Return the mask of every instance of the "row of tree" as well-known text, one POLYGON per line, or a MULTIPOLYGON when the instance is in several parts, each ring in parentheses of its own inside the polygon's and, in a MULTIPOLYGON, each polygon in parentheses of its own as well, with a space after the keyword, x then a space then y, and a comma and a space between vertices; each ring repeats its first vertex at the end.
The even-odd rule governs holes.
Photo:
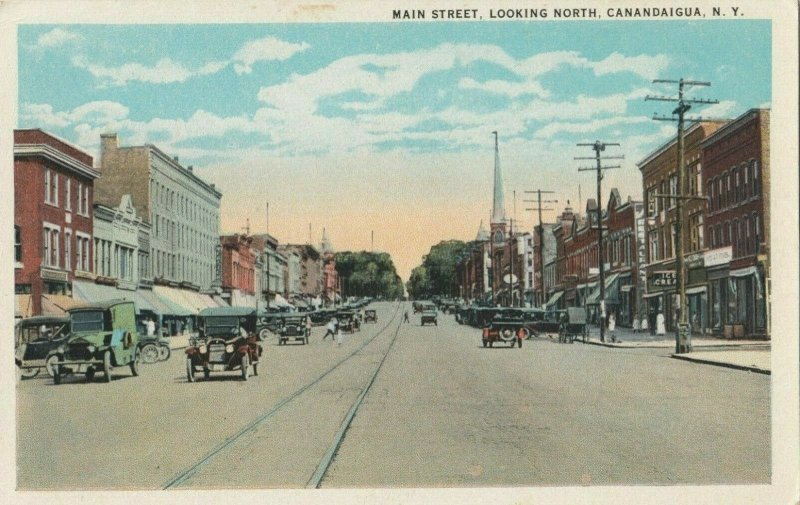
POLYGON ((409 281, 406 285, 410 297, 414 299, 427 299, 434 295, 454 297, 459 296, 458 289, 456 266, 462 257, 467 254, 470 246, 465 242, 457 240, 448 240, 432 246, 428 254, 423 257, 422 264, 412 270, 409 281))
POLYGON ((398 275, 390 255, 386 253, 380 253, 363 251, 353 252, 336 252, 336 269, 340 279, 343 298, 353 296, 359 297, 368 296, 375 298, 380 297, 386 299, 395 299, 402 298, 404 294, 402 280, 398 275))

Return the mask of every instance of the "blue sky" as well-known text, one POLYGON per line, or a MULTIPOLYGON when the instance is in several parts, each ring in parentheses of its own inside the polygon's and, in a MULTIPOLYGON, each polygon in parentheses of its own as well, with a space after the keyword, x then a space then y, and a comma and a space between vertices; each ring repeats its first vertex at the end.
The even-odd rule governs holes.
POLYGON ((174 25, 20 25, 19 30, 19 127, 41 127, 97 155, 100 132, 118 132, 123 145, 154 143, 223 189, 222 231, 238 231, 249 217, 253 228, 266 228, 265 203, 270 201, 270 232, 283 241, 307 241, 309 222, 316 242, 324 226, 337 249, 368 249, 371 230, 375 230, 376 247, 392 253, 404 278, 432 244, 447 238, 473 239, 481 219, 487 220, 491 208, 492 130, 499 130, 508 215, 513 215, 513 191, 518 192, 517 219, 522 226, 534 225, 521 200, 525 189, 552 189, 558 193, 559 210, 568 199, 575 205, 580 183, 583 200, 595 192, 593 177, 578 174, 574 156, 591 155, 574 144, 598 139, 622 144, 623 168, 607 173, 603 199, 611 187, 641 199, 641 179, 634 164, 674 134, 674 124, 650 120, 654 112, 669 114, 671 104, 643 101, 646 94, 673 95, 675 87, 651 84, 653 78, 686 78, 712 81, 712 87, 692 90, 689 96, 719 98, 720 104, 701 108, 703 115, 728 118, 771 102, 771 26, 769 20, 714 21, 560 21, 445 23, 374 23, 174 25))

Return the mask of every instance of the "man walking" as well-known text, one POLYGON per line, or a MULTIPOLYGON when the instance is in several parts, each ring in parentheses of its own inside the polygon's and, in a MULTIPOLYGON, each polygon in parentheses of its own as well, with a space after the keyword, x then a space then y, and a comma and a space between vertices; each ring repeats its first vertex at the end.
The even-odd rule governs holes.
POLYGON ((335 341, 338 324, 336 317, 332 317, 326 326, 326 332, 322 340, 325 340, 329 335, 333 338, 331 339, 335 341))
POLYGON ((403 321, 404 323, 409 322, 410 322, 409 317, 407 309, 404 314, 404 318, 403 321))

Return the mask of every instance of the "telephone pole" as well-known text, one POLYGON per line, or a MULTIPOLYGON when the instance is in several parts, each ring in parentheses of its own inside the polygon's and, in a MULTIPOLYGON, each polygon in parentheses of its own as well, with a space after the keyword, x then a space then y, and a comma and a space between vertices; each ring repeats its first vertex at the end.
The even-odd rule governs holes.
POLYGON ((539 301, 539 305, 542 306, 545 300, 546 294, 544 283, 544 256, 543 252, 544 248, 544 236, 542 214, 542 210, 555 210, 552 208, 543 208, 542 203, 558 203, 558 200, 542 200, 542 193, 549 194, 556 193, 553 191, 538 189, 534 191, 525 191, 525 193, 532 194, 537 194, 537 200, 523 200, 528 203, 536 203, 536 208, 526 208, 526 210, 533 211, 538 211, 538 218, 539 224, 538 228, 539 246, 539 265, 541 297, 539 301))
POLYGON ((684 254, 684 240, 683 236, 684 220, 684 210, 683 201, 697 199, 708 201, 705 196, 686 195, 686 176, 684 138, 684 122, 710 121, 699 117, 695 118, 686 118, 685 113, 691 108, 691 104, 716 104, 719 100, 709 99, 685 99, 684 94, 684 86, 711 86, 710 82, 687 80, 682 78, 678 80, 660 79, 653 80, 653 83, 661 83, 678 84, 678 97, 655 96, 647 95, 644 100, 677 102, 677 106, 673 111, 671 116, 659 116, 654 114, 653 120, 677 121, 677 166, 678 182, 677 195, 662 195, 654 194, 653 198, 675 198, 676 204, 677 220, 675 224, 676 236, 675 252, 676 256, 676 281, 678 320, 676 331, 676 354, 692 352, 691 333, 688 321, 688 307, 686 295, 686 270, 684 254))
POLYGON ((595 152, 595 157, 575 157, 574 160, 596 160, 596 167, 587 167, 579 168, 578 171, 596 171, 597 199, 596 205, 598 240, 599 287, 599 296, 600 318, 599 325, 600 341, 605 342, 605 321, 606 317, 605 306, 605 286, 603 244, 602 208, 601 191, 601 182, 603 178, 603 170, 620 168, 620 165, 615 165, 603 166, 600 160, 615 159, 624 159, 624 156, 611 156, 601 157, 601 153, 608 146, 619 146, 619 143, 605 143, 598 140, 593 143, 579 143, 578 146, 586 146, 591 147, 595 152))

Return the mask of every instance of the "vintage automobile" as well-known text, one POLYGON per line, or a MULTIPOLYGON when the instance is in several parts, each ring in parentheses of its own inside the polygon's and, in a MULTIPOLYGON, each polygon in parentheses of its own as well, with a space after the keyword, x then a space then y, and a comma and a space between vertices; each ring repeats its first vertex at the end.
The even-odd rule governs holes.
POLYGON ((337 318, 338 323, 340 331, 348 333, 353 333, 360 330, 360 324, 358 319, 353 311, 344 310, 338 312, 335 317, 337 318))
POLYGON ((331 309, 321 309, 308 313, 311 318, 312 325, 316 326, 325 325, 336 313, 336 311, 331 309))
POLYGON ((145 335, 140 335, 139 342, 139 350, 143 363, 150 364, 160 361, 167 361, 171 355, 171 352, 168 340, 161 334, 151 336, 145 335))
POLYGON ((36 377, 44 367, 51 377, 53 373, 51 365, 55 358, 53 355, 49 364, 45 361, 51 351, 63 343, 69 334, 69 316, 44 316, 36 316, 21 320, 15 327, 15 362, 20 372, 21 378, 26 379, 36 377))
POLYGON ((377 314, 376 310, 372 309, 368 309, 364 311, 364 323, 377 323, 377 314))
POLYGON ((247 380, 252 369, 253 376, 258 376, 258 365, 262 350, 259 335, 256 331, 257 327, 257 316, 254 308, 230 306, 204 309, 198 313, 198 336, 191 339, 185 351, 187 380, 194 383, 197 371, 202 371, 206 379, 210 377, 211 372, 239 371, 242 380, 247 380), (242 335, 242 329, 247 336, 242 335))
POLYGON ((289 316, 285 316, 281 319, 281 323, 278 329, 278 341, 279 345, 283 345, 289 340, 299 341, 305 345, 309 343, 310 330, 306 328, 306 320, 307 316, 303 315, 291 315, 289 316))
POLYGON ((585 343, 588 335, 586 320, 586 309, 579 307, 568 307, 565 314, 562 314, 559 332, 559 342, 564 343, 573 343, 577 337, 582 337, 585 343))
POLYGON ((64 375, 83 372, 90 382, 98 369, 104 373, 105 382, 110 382, 115 368, 129 366, 132 376, 138 376, 141 358, 138 345, 139 336, 136 329, 134 302, 125 300, 110 300, 104 302, 75 307, 69 310, 70 326, 70 333, 67 339, 49 354, 47 359, 53 371, 54 384, 61 384, 64 375))
POLYGON ((438 326, 437 317, 437 311, 435 306, 427 306, 423 311, 420 317, 420 325, 423 326, 430 323, 438 326))
POLYGON ((528 331, 522 309, 507 309, 498 310, 492 319, 487 322, 482 331, 482 341, 483 347, 493 347, 493 342, 501 342, 508 343, 511 348, 516 344, 521 348, 523 339, 527 336, 528 331))
POLYGON ((544 334, 558 334, 560 330, 561 322, 563 315, 566 311, 562 310, 547 310, 542 317, 542 318, 529 324, 531 330, 534 336, 538 336, 544 334))

